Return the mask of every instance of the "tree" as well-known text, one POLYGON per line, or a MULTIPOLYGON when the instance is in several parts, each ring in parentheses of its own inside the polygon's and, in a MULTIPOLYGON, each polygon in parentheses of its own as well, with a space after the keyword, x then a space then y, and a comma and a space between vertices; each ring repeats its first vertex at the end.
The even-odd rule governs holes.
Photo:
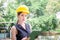
POLYGON ((60 0, 49 0, 47 5, 46 6, 46 13, 51 14, 55 13, 59 11, 60 11, 60 0))

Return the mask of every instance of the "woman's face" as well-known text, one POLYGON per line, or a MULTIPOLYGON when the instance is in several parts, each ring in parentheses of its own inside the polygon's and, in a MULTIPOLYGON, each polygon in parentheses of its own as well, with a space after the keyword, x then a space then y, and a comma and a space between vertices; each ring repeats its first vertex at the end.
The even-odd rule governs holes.
POLYGON ((25 22, 26 20, 26 18, 27 14, 23 12, 23 14, 22 12, 19 16, 18 14, 18 20, 21 22, 25 22))

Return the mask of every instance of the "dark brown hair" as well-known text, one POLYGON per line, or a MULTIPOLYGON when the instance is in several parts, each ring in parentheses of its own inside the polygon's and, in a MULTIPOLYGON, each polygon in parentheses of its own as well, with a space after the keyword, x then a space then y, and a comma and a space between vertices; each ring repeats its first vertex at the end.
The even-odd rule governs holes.
POLYGON ((18 12, 17 14, 18 16, 23 12, 18 12))

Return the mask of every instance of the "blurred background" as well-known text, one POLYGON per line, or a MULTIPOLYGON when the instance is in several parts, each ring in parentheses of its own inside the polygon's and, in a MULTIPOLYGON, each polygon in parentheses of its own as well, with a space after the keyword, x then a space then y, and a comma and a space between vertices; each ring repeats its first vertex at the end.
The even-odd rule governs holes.
POLYGON ((30 11, 30 13, 27 17, 27 21, 26 22, 31 24, 32 28, 31 26, 32 30, 32 32, 30 36, 31 38, 31 40, 60 40, 60 35, 59 37, 60 33, 60 0, 0 0, 0 39, 3 40, 11 40, 11 34, 10 30, 12 26, 16 24, 17 20, 16 12, 16 8, 21 5, 27 5, 29 7, 30 11))

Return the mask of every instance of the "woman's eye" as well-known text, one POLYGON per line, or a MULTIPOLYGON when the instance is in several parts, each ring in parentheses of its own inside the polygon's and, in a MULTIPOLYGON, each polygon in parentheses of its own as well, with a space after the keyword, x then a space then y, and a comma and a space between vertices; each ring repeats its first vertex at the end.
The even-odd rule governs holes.
POLYGON ((23 16, 22 14, 21 16, 23 16))

